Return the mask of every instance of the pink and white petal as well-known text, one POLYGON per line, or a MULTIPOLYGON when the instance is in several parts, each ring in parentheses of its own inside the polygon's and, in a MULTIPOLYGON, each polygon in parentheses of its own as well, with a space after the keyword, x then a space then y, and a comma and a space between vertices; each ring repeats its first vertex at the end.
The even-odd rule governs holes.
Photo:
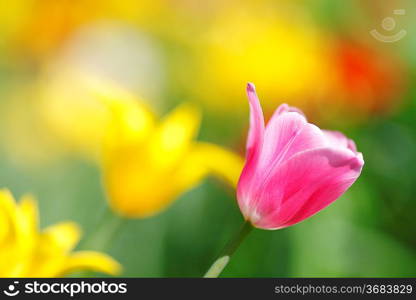
POLYGON ((242 208, 243 213, 249 205, 251 191, 252 187, 255 187, 260 179, 259 174, 256 170, 257 166, 258 158, 262 149, 265 125, 264 124, 264 118, 261 106, 255 90, 255 86, 251 83, 248 83, 247 88, 247 92, 250 108, 250 126, 247 139, 246 162, 239 178, 237 189, 237 197, 242 208))
POLYGON ((349 139, 343 134, 341 132, 335 131, 326 130, 322 130, 324 133, 330 146, 339 147, 343 147, 349 149, 355 153, 357 153, 357 151, 356 146, 353 140, 349 139))
POLYGON ((307 122, 303 116, 295 112, 287 112, 280 115, 274 115, 267 125, 265 131, 262 150, 260 156, 259 165, 258 169, 261 170, 270 169, 276 165, 282 163, 297 153, 306 150, 326 146, 327 142, 325 136, 320 129, 316 126, 307 122))
POLYGON ((272 117, 273 118, 274 118, 286 112, 296 112, 300 114, 306 118, 306 117, 302 111, 302 110, 299 109, 295 107, 294 107, 287 105, 289 104, 283 103, 276 109, 272 117))
POLYGON ((295 112, 286 112, 280 115, 275 114, 273 118, 269 121, 265 130, 263 142, 259 158, 255 160, 248 161, 241 175, 237 191, 240 207, 246 217, 250 218, 253 211, 252 207, 255 207, 258 199, 258 194, 271 172, 271 170, 297 153, 306 150, 326 146, 327 142, 324 135, 320 129, 313 124, 309 124, 303 116, 295 112))
POLYGON ((351 151, 340 148, 320 148, 300 152, 273 170, 271 175, 257 195, 257 204, 250 218, 254 226, 266 229, 276 229, 293 225, 313 215, 337 199, 353 184, 360 174, 364 162, 361 154, 356 155, 351 151))
POLYGON ((256 93, 254 84, 248 82, 247 89, 247 93, 249 101, 250 109, 250 126, 247 139, 247 146, 246 144, 247 151, 246 155, 247 159, 252 158, 255 154, 259 152, 262 144, 265 125, 264 124, 264 118, 261 106, 258 98, 256 93))

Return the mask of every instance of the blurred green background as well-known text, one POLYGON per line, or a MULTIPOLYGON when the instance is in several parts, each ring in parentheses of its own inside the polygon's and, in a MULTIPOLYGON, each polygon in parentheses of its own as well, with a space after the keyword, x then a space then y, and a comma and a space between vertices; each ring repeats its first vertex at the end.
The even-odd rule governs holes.
MULTIPOLYGON (((123 277, 177 277, 202 276, 226 242, 239 227, 242 221, 233 190, 214 178, 210 178, 180 197, 165 211, 151 218, 125 221, 107 246, 93 241, 107 208, 99 170, 93 162, 60 136, 59 123, 45 122, 37 91, 48 87, 69 66, 112 80, 144 100, 161 116, 183 101, 192 101, 202 108, 203 120, 198 140, 209 141, 243 153, 248 121, 248 110, 244 90, 247 80, 255 83, 267 117, 282 101, 302 108, 311 120, 321 127, 343 131, 354 140, 365 161, 362 175, 346 194, 319 214, 293 227, 275 231, 254 230, 235 254, 222 276, 229 277, 374 276, 416 276, 416 171, 416 72, 416 4, 412 1, 333 1, 329 0, 279 1, 178 1, 19 0, 0 4, 0 186, 9 188, 16 197, 30 192, 39 200, 41 227, 65 220, 77 221, 85 232, 79 247, 104 251, 118 260, 124 267, 123 277), (372 28, 389 37, 404 29, 408 34, 392 44, 379 41, 369 33, 372 28), (388 17, 395 18, 395 29, 383 28, 382 20, 388 17), (394 14, 395 9, 405 9, 405 15, 394 14)), ((68 82, 68 92, 74 87, 68 82)))

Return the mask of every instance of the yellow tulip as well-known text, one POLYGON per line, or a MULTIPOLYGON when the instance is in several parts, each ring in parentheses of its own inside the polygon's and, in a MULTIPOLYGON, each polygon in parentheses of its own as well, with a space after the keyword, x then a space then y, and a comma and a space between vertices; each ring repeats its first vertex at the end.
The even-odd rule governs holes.
POLYGON ((36 201, 30 196, 24 196, 17 204, 9 191, 2 189, 0 193, 0 277, 62 277, 73 271, 90 270, 115 275, 120 274, 121 266, 110 257, 102 253, 91 251, 83 251, 71 252, 79 241, 81 233, 78 225, 72 222, 64 222, 48 227, 40 232, 38 225, 38 213, 36 201))
POLYGON ((232 185, 235 186, 243 164, 243 159, 239 156, 213 144, 194 141, 200 122, 200 112, 190 104, 181 104, 158 123, 155 116, 139 101, 130 101, 108 85, 90 85, 91 89, 96 91, 95 95, 102 101, 113 114, 112 124, 105 139, 102 161, 104 184, 108 194, 111 207, 122 216, 133 218, 147 217, 155 214, 164 209, 181 194, 194 186, 210 173, 223 178, 232 185))
POLYGON ((232 185, 235 185, 243 165, 243 159, 227 150, 212 144, 193 141, 200 125, 200 111, 190 104, 182 104, 160 122, 144 102, 112 82, 82 73, 75 72, 71 77, 77 84, 71 84, 71 93, 64 94, 67 85, 60 84, 43 95, 42 108, 43 115, 50 127, 65 145, 77 152, 92 158, 102 167, 104 185, 112 208, 121 215, 127 217, 144 217, 153 215, 164 208, 182 193, 194 186, 208 174, 213 174, 224 179, 232 185), (162 182, 164 186, 159 188, 162 182))

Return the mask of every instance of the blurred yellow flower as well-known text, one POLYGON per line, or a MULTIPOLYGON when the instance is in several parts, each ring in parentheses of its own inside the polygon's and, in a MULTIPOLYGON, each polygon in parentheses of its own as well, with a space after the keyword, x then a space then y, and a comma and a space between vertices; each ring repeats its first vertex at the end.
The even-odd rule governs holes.
POLYGON ((24 196, 17 204, 9 191, 4 189, 0 193, 0 277, 62 277, 73 271, 90 270, 115 275, 120 274, 121 266, 110 257, 102 253, 91 251, 83 251, 71 252, 79 241, 81 233, 77 224, 70 222, 63 222, 39 231, 38 224, 38 213, 36 201, 31 196, 24 196))
POLYGON ((113 122, 103 144, 103 154, 102 161, 104 184, 108 194, 110 203, 114 210, 125 217, 146 217, 157 213, 169 205, 177 196, 196 185, 205 175, 212 174, 221 177, 235 187, 243 164, 243 159, 239 156, 213 144, 194 141, 200 122, 200 113, 195 107, 188 103, 180 105, 158 123, 155 116, 140 102, 124 97, 109 85, 95 85, 98 98, 102 100, 113 114, 113 122))
POLYGON ((39 109, 41 118, 45 123, 47 128, 67 150, 96 161, 100 160, 104 141, 112 130, 114 114, 113 110, 124 109, 124 116, 129 126, 136 127, 130 132, 141 132, 141 126, 145 125, 146 114, 136 106, 137 98, 120 88, 116 84, 109 80, 104 83, 94 77, 74 68, 63 68, 61 72, 53 73, 54 77, 48 77, 41 86, 39 109))
POLYGON ((182 193, 194 186, 208 174, 212 174, 235 186, 244 162, 240 156, 213 144, 194 141, 200 122, 200 112, 190 104, 181 105, 158 123, 155 114, 151 112, 144 101, 123 89, 110 80, 104 80, 69 67, 53 78, 42 82, 38 110, 41 119, 63 149, 91 159, 102 167, 104 183, 112 208, 121 215, 128 217, 145 217, 156 213, 164 208, 182 193), (159 188, 162 182, 164 188, 159 188))
POLYGON ((328 39, 297 5, 286 2, 279 2, 278 6, 275 1, 243 1, 221 10, 205 32, 197 37, 192 46, 196 55, 195 60, 188 60, 192 65, 182 68, 178 68, 178 72, 184 76, 183 83, 191 89, 198 99, 204 100, 210 106, 216 109, 233 110, 239 110, 247 108, 243 104, 244 96, 240 88, 248 81, 256 82, 260 91, 269 102, 265 103, 265 110, 270 110, 284 100, 304 108, 321 95, 326 93, 331 84, 331 67, 327 60, 328 52, 328 39), (188 86, 189 78, 193 78, 194 84, 188 86), (192 77, 195 73, 199 74, 197 78, 192 77))

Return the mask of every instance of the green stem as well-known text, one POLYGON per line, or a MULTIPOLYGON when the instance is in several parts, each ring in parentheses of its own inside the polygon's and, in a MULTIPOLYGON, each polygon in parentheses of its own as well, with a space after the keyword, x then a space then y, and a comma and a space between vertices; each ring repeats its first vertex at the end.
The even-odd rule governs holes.
POLYGON ((94 232, 93 231, 92 236, 81 245, 80 246, 81 249, 91 250, 104 251, 108 248, 110 244, 119 232, 122 227, 125 223, 127 219, 121 217, 117 215, 108 207, 105 208, 107 209, 103 212, 94 232))
MULTIPOLYGON (((127 220, 117 215, 107 206, 104 212, 102 213, 99 221, 95 228, 97 229, 91 234, 93 235, 79 246, 80 249, 100 251, 106 251, 110 244, 114 239, 120 230, 127 220)), ((91 277, 93 273, 89 271, 81 271, 71 275, 71 276, 87 278, 85 277, 91 277)))
POLYGON ((236 250, 244 239, 251 231, 253 227, 250 222, 246 221, 243 225, 238 233, 229 242, 223 250, 215 262, 213 263, 204 276, 204 278, 217 278, 225 268, 229 261, 231 256, 236 250))

